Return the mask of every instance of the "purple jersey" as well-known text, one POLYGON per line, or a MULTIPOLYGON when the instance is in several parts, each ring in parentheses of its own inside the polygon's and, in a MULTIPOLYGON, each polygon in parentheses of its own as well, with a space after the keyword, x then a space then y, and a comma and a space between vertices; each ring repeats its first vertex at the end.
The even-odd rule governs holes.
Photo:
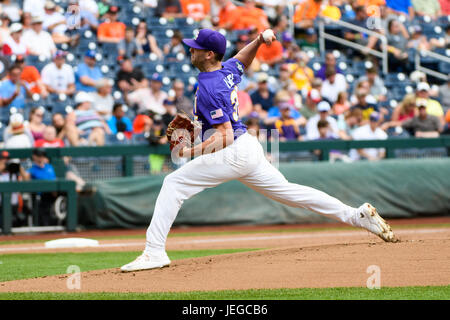
POLYGON ((239 111, 238 90, 237 86, 241 81, 241 76, 244 71, 244 67, 242 63, 236 59, 232 58, 222 64, 222 69, 217 71, 200 73, 198 77, 198 88, 195 95, 194 111, 195 119, 202 124, 202 132, 203 142, 211 135, 204 133, 216 125, 230 121, 234 131, 235 140, 247 131, 245 125, 243 125, 239 118, 239 111))

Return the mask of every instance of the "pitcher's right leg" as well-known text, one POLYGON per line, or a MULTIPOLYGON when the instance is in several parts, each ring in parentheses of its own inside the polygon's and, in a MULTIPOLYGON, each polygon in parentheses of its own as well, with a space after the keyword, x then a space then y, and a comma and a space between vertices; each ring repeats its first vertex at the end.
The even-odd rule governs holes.
POLYGON ((268 161, 263 159, 258 167, 252 172, 246 176, 238 179, 243 183, 254 190, 272 199, 292 207, 296 207, 308 209, 317 213, 337 220, 353 226, 364 228, 388 242, 396 242, 395 237, 390 227, 378 214, 373 206, 366 204, 357 209, 344 204, 339 200, 321 191, 309 187, 291 183, 274 167, 268 161))

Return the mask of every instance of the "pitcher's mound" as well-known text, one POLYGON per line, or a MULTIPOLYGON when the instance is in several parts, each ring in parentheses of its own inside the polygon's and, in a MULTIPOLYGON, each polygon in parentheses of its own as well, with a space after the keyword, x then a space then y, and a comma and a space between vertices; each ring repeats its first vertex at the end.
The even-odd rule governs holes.
POLYGON ((437 285, 450 285, 450 256, 447 252, 450 245, 450 239, 432 240, 407 241, 396 244, 378 243, 366 244, 346 244, 298 248, 284 248, 176 261, 168 268, 130 273, 123 273, 118 269, 95 271, 81 273, 81 290, 68 290, 67 285, 70 275, 65 275, 0 283, 0 292, 160 292, 197 291, 257 289, 274 288, 365 287, 374 270, 378 270, 382 287, 437 285))

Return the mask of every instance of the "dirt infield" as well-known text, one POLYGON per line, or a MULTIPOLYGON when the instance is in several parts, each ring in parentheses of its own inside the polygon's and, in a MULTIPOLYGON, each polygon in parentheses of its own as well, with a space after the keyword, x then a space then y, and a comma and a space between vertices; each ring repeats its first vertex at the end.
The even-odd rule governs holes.
MULTIPOLYGON (((307 232, 259 233, 212 236, 180 237, 169 238, 168 250, 208 249, 219 248, 267 248, 258 251, 175 261, 170 268, 131 273, 121 273, 118 269, 84 272, 81 276, 81 289, 76 292, 166 292, 282 288, 365 287, 370 274, 366 272, 369 266, 379 266, 381 278, 381 285, 390 287, 403 286, 450 285, 450 228, 427 227, 416 229, 402 229, 397 232, 403 242, 394 244, 386 244, 364 231, 354 230, 340 230, 307 232)), ((68 275, 48 277, 0 283, 0 292, 75 292, 67 289, 68 275)), ((94 251, 111 250, 142 250, 143 240, 132 240, 101 241, 101 247, 89 249, 94 251)), ((1 246, 0 249, 10 248, 15 250, 10 252, 49 252, 42 248, 42 244, 1 246), (24 251, 18 248, 29 248, 24 251)))

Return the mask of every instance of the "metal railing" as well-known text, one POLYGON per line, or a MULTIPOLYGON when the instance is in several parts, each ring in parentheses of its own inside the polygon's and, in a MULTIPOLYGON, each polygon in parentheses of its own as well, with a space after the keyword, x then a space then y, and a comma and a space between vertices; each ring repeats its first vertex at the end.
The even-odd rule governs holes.
POLYGON ((382 59, 382 70, 384 74, 388 74, 388 59, 387 40, 386 36, 376 32, 344 21, 338 20, 333 20, 325 17, 318 20, 319 32, 319 46, 321 54, 324 55, 326 50, 325 45, 325 40, 332 41, 349 47, 360 51, 365 54, 370 54, 377 57, 382 59), (373 36, 377 38, 381 41, 382 45, 381 44, 382 51, 378 51, 357 43, 336 36, 326 32, 325 27, 327 25, 332 25, 332 24, 348 29, 358 32, 373 36))
POLYGON ((421 58, 424 57, 428 57, 450 64, 450 58, 446 56, 427 50, 416 50, 415 57, 415 69, 419 71, 421 71, 428 75, 447 81, 449 75, 421 66, 421 58))

